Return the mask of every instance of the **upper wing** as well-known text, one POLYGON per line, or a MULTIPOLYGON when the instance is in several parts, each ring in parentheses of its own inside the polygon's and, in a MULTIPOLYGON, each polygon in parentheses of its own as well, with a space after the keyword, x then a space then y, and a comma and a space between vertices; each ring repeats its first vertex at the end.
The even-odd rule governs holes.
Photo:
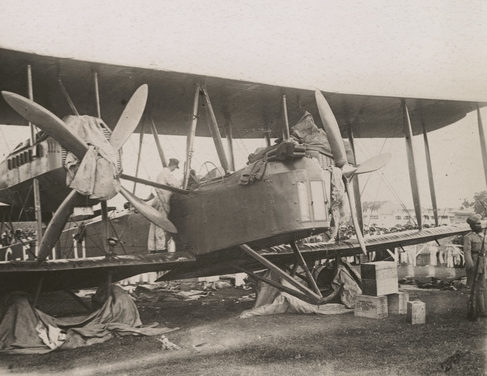
MULTIPOLYGON (((60 76, 80 114, 96 115, 96 105, 93 76, 93 71, 97 71, 99 78, 101 110, 103 119, 110 127, 114 127, 130 96, 141 84, 147 83, 149 87, 149 98, 145 114, 141 122, 146 133, 150 133, 151 117, 156 124, 160 134, 186 135, 190 126, 195 86, 197 83, 205 85, 211 98, 220 127, 224 130, 225 124, 232 123, 233 137, 242 138, 263 137, 266 130, 270 130, 272 137, 280 137, 282 132, 282 108, 281 95, 286 93, 290 123, 297 121, 305 110, 312 113, 316 122, 320 122, 312 90, 293 88, 175 72, 88 62, 26 53, 4 49, 0 49, 0 89, 14 92, 23 95, 27 95, 27 82, 26 65, 32 65, 34 100, 61 117, 71 113, 58 81, 60 76)), ((401 97, 386 97, 331 93, 324 92, 337 118, 343 135, 351 126, 355 137, 402 137, 401 97)), ((434 130, 459 120, 475 108, 476 103, 461 101, 450 101, 435 99, 407 99, 414 134, 422 133, 421 116, 428 131, 434 130)), ((0 98, 0 124, 26 124, 17 114, 0 98)), ((210 136, 207 125, 199 124, 197 131, 197 136, 210 136)))

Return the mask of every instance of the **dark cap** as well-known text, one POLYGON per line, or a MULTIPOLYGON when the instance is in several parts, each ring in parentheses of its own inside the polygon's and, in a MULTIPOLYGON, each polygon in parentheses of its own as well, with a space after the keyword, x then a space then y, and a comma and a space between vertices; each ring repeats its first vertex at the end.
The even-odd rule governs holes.
POLYGON ((170 166, 172 165, 177 166, 175 167, 179 169, 179 160, 175 158, 170 158, 169 161, 168 165, 170 166))
POLYGON ((467 218, 467 222, 470 226, 471 225, 481 220, 481 216, 477 214, 475 214, 470 216, 467 218))

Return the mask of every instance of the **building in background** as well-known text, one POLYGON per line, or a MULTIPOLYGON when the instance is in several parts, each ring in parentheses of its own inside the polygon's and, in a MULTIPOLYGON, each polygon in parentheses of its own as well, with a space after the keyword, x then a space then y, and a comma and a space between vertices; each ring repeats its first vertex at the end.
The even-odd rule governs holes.
MULTIPOLYGON (((395 227, 403 228, 408 227, 416 227, 416 221, 414 209, 403 206, 401 204, 390 201, 371 201, 363 203, 363 218, 365 228, 376 227, 385 228, 389 229, 395 227)), ((464 224, 468 216, 473 214, 473 210, 464 210, 453 208, 438 208, 439 225, 447 225, 464 224)), ((428 227, 435 226, 434 214, 433 209, 429 208, 422 208, 423 224, 428 227)))

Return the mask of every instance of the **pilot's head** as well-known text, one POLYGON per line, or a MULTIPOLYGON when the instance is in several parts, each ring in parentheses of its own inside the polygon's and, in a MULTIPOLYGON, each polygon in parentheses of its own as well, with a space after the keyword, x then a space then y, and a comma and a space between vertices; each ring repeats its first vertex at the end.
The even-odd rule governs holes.
POLYGON ((169 159, 168 168, 172 171, 176 170, 174 169, 179 169, 179 160, 175 158, 171 158, 169 159))
POLYGON ((482 230, 481 217, 480 215, 476 214, 469 217, 468 216, 467 222, 470 226, 472 230, 472 231, 479 232, 482 230))

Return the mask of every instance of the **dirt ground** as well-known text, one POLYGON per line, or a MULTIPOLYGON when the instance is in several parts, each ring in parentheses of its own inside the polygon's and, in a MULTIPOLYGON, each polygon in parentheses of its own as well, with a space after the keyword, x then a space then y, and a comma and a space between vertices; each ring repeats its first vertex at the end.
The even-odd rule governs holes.
MULTIPOLYGON (((391 316, 382 320, 358 318, 351 314, 329 316, 287 314, 239 319, 239 314, 253 305, 252 301, 241 302, 237 299, 252 292, 241 288, 223 288, 211 295, 195 301, 171 301, 156 297, 137 300, 143 323, 158 321, 161 325, 181 328, 167 335, 169 340, 180 346, 180 350, 162 350, 160 342, 154 337, 122 337, 86 348, 53 352, 45 355, 0 355, 0 374, 11 373, 17 374, 122 375, 321 375, 485 375, 487 318, 472 323, 465 319, 467 295, 465 291, 409 290, 410 298, 423 300, 427 306, 427 324, 412 326, 406 322, 405 316, 391 316)), ((64 297, 50 295, 43 298, 41 307, 48 311, 54 307, 70 307, 72 313, 76 313, 71 302, 64 297)))

